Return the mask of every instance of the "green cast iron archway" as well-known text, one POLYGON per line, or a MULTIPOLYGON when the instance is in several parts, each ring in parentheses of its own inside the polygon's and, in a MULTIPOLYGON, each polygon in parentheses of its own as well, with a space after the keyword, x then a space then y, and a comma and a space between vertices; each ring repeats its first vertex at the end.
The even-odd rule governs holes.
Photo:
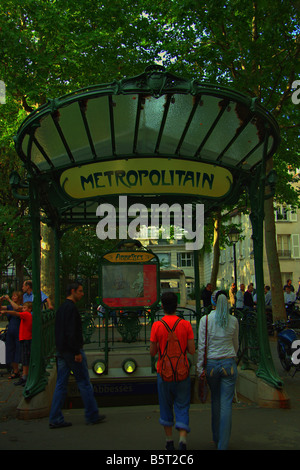
MULTIPOLYGON (((48 102, 29 115, 19 129, 15 139, 15 148, 27 171, 27 181, 23 181, 14 173, 10 180, 16 197, 20 197, 20 188, 28 188, 33 236, 33 275, 35 294, 40 290, 39 252, 40 219, 53 227, 56 235, 56 260, 58 265, 59 240, 62 227, 79 224, 97 224, 100 218, 96 215, 99 204, 108 202, 116 208, 116 215, 120 217, 120 197, 126 196, 128 205, 140 201, 149 209, 154 199, 157 204, 190 203, 194 209, 198 203, 204 204, 205 215, 225 204, 235 204, 244 188, 248 189, 251 211, 257 291, 261 361, 257 374, 275 387, 281 387, 282 383, 274 369, 269 349, 264 313, 262 254, 265 188, 273 182, 273 175, 265 175, 266 160, 274 154, 279 144, 279 128, 274 118, 257 100, 224 87, 202 83, 173 75, 160 66, 150 66, 140 75, 82 89, 48 102)), ((34 394, 40 388, 33 383, 27 387, 27 395, 34 394)), ((34 331, 38 334, 41 324, 39 318, 34 318, 34 331)), ((35 346, 32 360, 38 362, 39 346, 35 346)), ((35 295, 35 309, 39 309, 39 296, 35 295)), ((59 281, 56 275, 56 292, 59 292, 59 281)))

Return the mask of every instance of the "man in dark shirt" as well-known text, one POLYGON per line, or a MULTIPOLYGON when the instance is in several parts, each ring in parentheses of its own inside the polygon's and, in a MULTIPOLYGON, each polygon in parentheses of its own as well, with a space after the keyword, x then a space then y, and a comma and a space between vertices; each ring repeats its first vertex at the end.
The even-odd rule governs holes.
POLYGON ((253 295, 252 294, 253 290, 253 286, 251 283, 248 287, 248 290, 245 292, 244 297, 244 306, 248 308, 253 309, 254 307, 253 295))
POLYGON ((61 409, 67 394, 67 386, 70 373, 72 371, 78 386, 83 402, 85 410, 85 418, 87 424, 97 424, 104 420, 105 416, 99 414, 97 403, 95 399, 89 376, 86 358, 83 348, 83 341, 81 319, 76 304, 84 295, 83 288, 80 283, 76 282, 68 287, 66 300, 59 308, 56 313, 55 334, 57 353, 57 380, 52 402, 49 419, 49 427, 52 429, 71 426, 71 423, 65 421, 61 409))
POLYGON ((286 287, 289 287, 292 293, 293 291, 294 293, 294 286, 292 285, 292 281, 293 280, 289 279, 288 278, 287 283, 283 288, 283 291, 285 291, 286 287))
POLYGON ((203 291, 202 295, 203 305, 205 307, 210 307, 211 305, 212 286, 212 284, 210 283, 208 283, 203 291))

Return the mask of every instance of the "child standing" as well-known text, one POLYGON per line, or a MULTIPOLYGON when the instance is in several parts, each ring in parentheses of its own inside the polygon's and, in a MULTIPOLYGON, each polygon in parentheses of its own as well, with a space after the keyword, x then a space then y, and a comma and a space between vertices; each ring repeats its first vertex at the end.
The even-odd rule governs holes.
POLYGON ((19 317, 20 319, 19 337, 20 343, 21 362, 23 366, 23 370, 22 377, 13 385, 20 385, 24 386, 26 382, 29 370, 29 365, 31 348, 32 332, 32 302, 26 302, 20 307, 20 311, 9 311, 10 315, 19 317))

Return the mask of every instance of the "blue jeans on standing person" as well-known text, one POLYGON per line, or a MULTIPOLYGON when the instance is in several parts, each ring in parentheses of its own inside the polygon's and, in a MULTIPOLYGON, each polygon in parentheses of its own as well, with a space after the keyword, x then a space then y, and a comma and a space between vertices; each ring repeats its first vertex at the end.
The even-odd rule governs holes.
POLYGON ((231 433, 232 415, 232 404, 237 376, 237 367, 234 358, 226 358, 222 359, 207 359, 207 379, 211 392, 212 430, 213 438, 218 450, 227 450, 231 433))
POLYGON ((176 382, 167 382, 162 380, 160 374, 157 374, 157 382, 160 411, 160 417, 159 421, 162 426, 174 426, 173 408, 175 415, 175 425, 176 429, 183 429, 190 433, 189 420, 189 413, 191 393, 191 388, 190 377, 182 381, 176 382))
POLYGON ((85 410, 85 418, 87 424, 96 422, 99 417, 99 413, 97 403, 95 399, 92 386, 90 381, 85 353, 81 349, 82 362, 75 362, 73 353, 57 353, 57 379, 55 391, 53 396, 49 419, 50 424, 60 424, 64 422, 64 417, 62 413, 62 409, 67 395, 67 388, 70 372, 72 371, 82 398, 85 410))

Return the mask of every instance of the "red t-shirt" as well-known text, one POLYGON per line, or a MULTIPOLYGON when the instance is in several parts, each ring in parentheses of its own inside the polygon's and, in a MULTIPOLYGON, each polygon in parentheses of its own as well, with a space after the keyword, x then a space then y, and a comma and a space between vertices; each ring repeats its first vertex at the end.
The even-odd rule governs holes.
POLYGON ((19 316, 21 320, 20 322, 19 333, 19 340, 31 340, 32 338, 32 314, 29 312, 24 311, 26 312, 21 312, 20 311, 19 316))
MULTIPOLYGON (((159 354, 157 366, 157 372, 160 373, 161 369, 161 354, 165 349, 167 341, 168 336, 168 332, 166 328, 162 322, 156 321, 153 325, 151 330, 150 341, 159 344, 159 354)), ((176 328, 175 333, 179 341, 182 351, 186 353, 188 339, 194 339, 194 335, 191 324, 186 320, 182 320, 178 324, 176 328)), ((168 325, 172 329, 178 317, 177 315, 166 315, 162 318, 168 325)))

